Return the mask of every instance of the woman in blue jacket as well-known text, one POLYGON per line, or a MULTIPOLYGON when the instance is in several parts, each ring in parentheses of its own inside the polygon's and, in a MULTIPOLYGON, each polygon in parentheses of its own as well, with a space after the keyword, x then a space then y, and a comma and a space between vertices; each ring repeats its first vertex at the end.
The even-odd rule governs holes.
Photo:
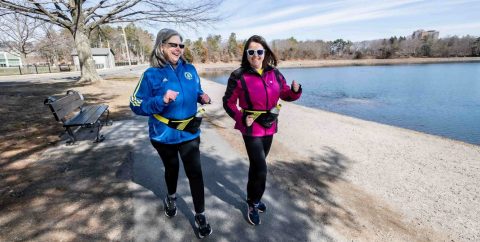
POLYGON ((130 100, 130 109, 138 115, 149 116, 149 136, 152 144, 159 154, 165 167, 165 177, 168 193, 165 199, 165 213, 168 218, 176 215, 176 194, 179 166, 178 153, 181 158, 188 178, 196 214, 195 220, 199 230, 199 236, 203 237, 211 234, 212 230, 206 219, 204 212, 204 187, 199 148, 200 140, 200 133, 199 126, 202 119, 197 117, 197 103, 204 104, 210 103, 210 98, 201 88, 200 79, 194 66, 186 62, 183 53, 185 45, 182 43, 183 39, 177 31, 170 29, 161 29, 157 35, 156 42, 150 58, 150 67, 143 74, 130 100))

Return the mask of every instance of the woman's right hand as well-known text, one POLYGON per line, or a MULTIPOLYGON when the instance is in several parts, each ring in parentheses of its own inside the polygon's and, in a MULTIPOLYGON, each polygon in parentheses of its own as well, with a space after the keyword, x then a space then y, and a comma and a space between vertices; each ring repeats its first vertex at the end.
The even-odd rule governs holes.
POLYGON ((247 115, 245 119, 246 126, 249 127, 253 124, 254 120, 253 116, 251 115, 247 115))
POLYGON ((179 93, 179 92, 174 91, 169 89, 170 90, 167 90, 163 98, 164 103, 167 104, 171 102, 175 101, 176 98, 179 93))

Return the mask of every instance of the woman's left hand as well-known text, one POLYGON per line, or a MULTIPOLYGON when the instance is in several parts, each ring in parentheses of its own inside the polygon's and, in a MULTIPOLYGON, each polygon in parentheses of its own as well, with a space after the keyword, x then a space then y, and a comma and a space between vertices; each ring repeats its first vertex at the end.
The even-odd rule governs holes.
POLYGON ((294 80, 293 80, 291 85, 292 89, 294 92, 298 92, 300 87, 300 84, 294 80))
POLYGON ((202 105, 203 104, 210 104, 211 102, 211 100, 209 96, 205 93, 200 96, 201 98, 202 105))

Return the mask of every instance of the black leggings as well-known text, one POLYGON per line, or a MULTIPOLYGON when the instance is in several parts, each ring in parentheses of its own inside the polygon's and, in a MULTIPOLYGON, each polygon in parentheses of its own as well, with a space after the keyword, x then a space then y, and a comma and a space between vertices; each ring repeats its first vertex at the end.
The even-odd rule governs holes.
POLYGON ((265 190, 267 170, 266 158, 269 152, 272 143, 273 135, 269 136, 259 137, 243 136, 250 163, 249 170, 247 188, 247 201, 249 202, 258 203, 261 199, 265 190))
POLYGON ((180 154, 189 183, 195 211, 196 213, 200 213, 204 212, 204 186, 200 160, 200 152, 199 150, 200 138, 198 138, 178 144, 164 144, 151 140, 152 144, 162 159, 165 169, 165 179, 169 195, 176 193, 179 168, 179 161, 178 154, 180 154))

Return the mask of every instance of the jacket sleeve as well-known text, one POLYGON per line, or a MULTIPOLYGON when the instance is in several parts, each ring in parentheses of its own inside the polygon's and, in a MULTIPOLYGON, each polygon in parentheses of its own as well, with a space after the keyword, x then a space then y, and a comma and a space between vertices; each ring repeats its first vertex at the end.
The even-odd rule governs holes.
POLYGON ((195 72, 195 77, 194 77, 196 82, 197 88, 197 102, 201 104, 206 104, 202 102, 201 95, 205 94, 204 93, 203 89, 202 91, 201 83, 201 79, 198 74, 195 68, 194 74, 195 72))
POLYGON ((238 76, 233 73, 232 73, 229 78, 226 89, 225 94, 222 99, 223 101, 223 106, 228 115, 236 121, 241 121, 242 117, 242 113, 237 107, 237 102, 239 97, 239 93, 242 91, 237 77, 238 76))
POLYGON ((145 116, 149 116, 155 114, 161 113, 167 104, 163 103, 163 96, 153 96, 152 92, 151 81, 151 75, 148 75, 148 73, 144 73, 141 78, 135 89, 133 94, 130 98, 130 108, 135 114, 145 116))
POLYGON ((283 75, 276 69, 275 68, 276 76, 279 80, 278 80, 280 87, 280 99, 284 100, 285 101, 294 101, 300 98, 300 97, 302 93, 302 89, 301 84, 298 92, 294 92, 293 89, 293 87, 288 86, 285 79, 283 75))

